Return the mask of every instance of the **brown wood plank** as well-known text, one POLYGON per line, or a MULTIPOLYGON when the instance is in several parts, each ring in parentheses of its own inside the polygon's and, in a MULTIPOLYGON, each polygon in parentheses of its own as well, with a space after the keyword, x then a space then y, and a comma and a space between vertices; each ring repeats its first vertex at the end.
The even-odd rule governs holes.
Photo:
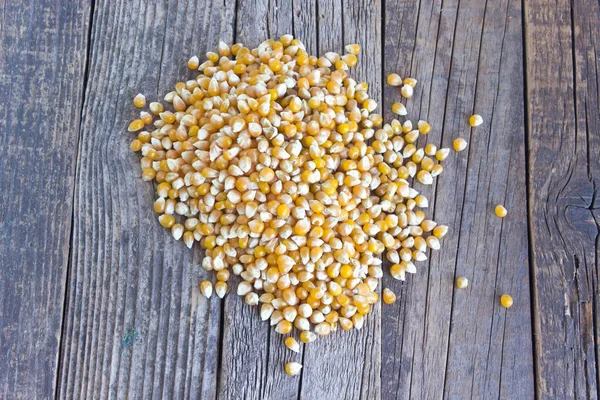
POLYGON ((72 264, 62 359, 60 398, 214 398, 216 394, 218 348, 221 305, 216 295, 208 301, 199 295, 198 282, 209 275, 200 268, 201 253, 197 247, 191 251, 160 227, 152 208, 155 188, 140 180, 139 157, 127 148, 132 136, 125 129, 137 113, 130 102, 137 92, 145 93, 149 102, 163 97, 178 80, 189 79, 195 75, 184 66, 188 58, 215 48, 219 38, 232 41, 235 11, 229 2, 181 1, 98 3, 93 18, 91 63, 81 133, 81 148, 76 186, 72 264))
POLYGON ((52 398, 55 390, 68 260, 75 170, 74 166, 77 156, 78 134, 87 52, 90 1, 58 1, 0 2, 0 99, 0 189, 0 308, 0 399, 52 398))
MULTIPOLYGON (((300 398, 307 399, 374 399, 381 398, 381 305, 377 304, 365 319, 365 324, 360 331, 354 330, 347 332, 340 329, 331 335, 304 346, 303 368, 300 398)), ((359 82, 366 81, 369 85, 369 95, 379 103, 378 112, 381 112, 381 45, 382 41, 381 24, 381 1, 357 1, 319 0, 317 4, 318 10, 318 50, 320 55, 328 51, 343 52, 345 44, 358 43, 362 46, 358 65, 350 70, 350 75, 359 82)))
MULTIPOLYGON (((443 242, 441 251, 431 255, 430 261, 405 283, 401 284, 386 276, 383 284, 400 294, 400 302, 383 308, 382 369, 383 398, 493 398, 531 398, 534 394, 527 242, 524 145, 524 114, 521 15, 520 2, 512 0, 488 2, 463 1, 443 1, 386 2, 384 73, 396 72, 419 80, 414 97, 406 102, 410 120, 427 119, 434 128, 425 141, 451 147, 453 138, 464 137, 471 143, 464 153, 452 152, 444 164, 445 170, 435 186, 422 190, 430 199, 430 208, 426 212, 437 221, 450 226, 450 232, 443 242), (515 299, 515 304, 508 312, 499 306, 499 295, 508 291, 515 299), (483 116, 485 123, 471 131, 467 120, 474 111, 483 116), (502 221, 493 214, 493 207, 498 203, 506 204, 510 215, 502 221), (471 285, 465 290, 454 289, 455 276, 468 276, 471 285), (503 86, 510 81, 510 90, 503 86)), ((384 86, 385 108, 401 98, 397 88, 384 86)))
POLYGON ((598 182, 600 170, 598 156, 600 149, 598 42, 600 38, 600 12, 597 1, 557 1, 529 0, 525 2, 527 66, 527 83, 529 143, 529 202, 531 240, 533 245, 535 328, 537 363, 537 390, 540 398, 597 398, 599 382, 598 357, 598 251, 599 223, 598 182))

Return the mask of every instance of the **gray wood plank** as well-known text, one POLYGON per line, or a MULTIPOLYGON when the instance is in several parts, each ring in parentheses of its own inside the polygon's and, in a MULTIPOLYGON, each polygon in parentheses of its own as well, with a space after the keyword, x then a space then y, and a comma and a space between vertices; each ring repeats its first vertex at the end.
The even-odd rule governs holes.
POLYGON ((76 186, 72 261, 62 359, 60 398, 214 398, 216 394, 218 348, 221 305, 216 295, 208 301, 199 295, 198 282, 209 275, 200 268, 201 253, 197 247, 190 251, 159 226, 152 208, 155 194, 153 186, 140 180, 139 157, 127 148, 132 136, 125 129, 137 113, 131 102, 136 92, 144 93, 149 102, 163 97, 177 81, 193 78, 193 73, 184 66, 191 55, 200 55, 216 46, 218 39, 232 41, 235 9, 227 2, 176 1, 172 2, 121 2, 98 3, 93 18, 91 63, 81 133, 81 147, 76 186))
MULTIPOLYGON (((450 232, 442 242, 442 250, 431 255, 430 261, 405 283, 396 282, 389 276, 384 276, 384 284, 400 294, 398 303, 383 308, 382 369, 383 398, 531 398, 534 394, 527 242, 524 145, 524 112, 520 1, 483 2, 450 1, 386 2, 386 21, 384 59, 384 73, 396 72, 419 80, 414 97, 406 102, 410 120, 427 119, 434 129, 423 141, 450 147, 456 137, 464 137, 471 143, 463 153, 452 152, 444 164, 445 171, 436 184, 422 191, 430 198, 430 208, 426 212, 437 221, 450 226, 450 232), (515 300, 515 304, 508 312, 499 306, 499 294, 509 291, 515 300), (467 119, 474 111, 483 116, 485 123, 471 131, 467 119), (502 221, 494 215, 493 208, 499 202, 507 205, 509 216, 502 221), (466 290, 454 289, 453 280, 462 275, 469 277, 470 285, 466 290), (510 80, 510 88, 503 86, 510 80)), ((384 102, 386 107, 401 99, 398 89, 385 85, 384 102)))
POLYGON ((525 2, 527 66, 527 83, 529 143, 529 194, 530 230, 533 249, 536 355, 538 359, 537 386, 539 398, 597 398, 599 383, 598 354, 598 263, 599 211, 598 192, 600 139, 598 45, 600 37, 600 11, 597 1, 557 1, 530 0, 525 2))
MULTIPOLYGON (((233 279, 230 292, 224 302, 224 322, 222 334, 221 363, 219 367, 219 375, 218 398, 227 399, 296 399, 298 391, 298 380, 288 377, 284 370, 285 363, 299 357, 284 346, 284 337, 275 332, 268 323, 260 320, 258 307, 251 307, 245 304, 244 299, 235 293, 238 281, 233 279)), ((246 47, 255 48, 263 41, 270 38, 278 38, 285 34, 294 33, 295 20, 299 27, 303 26, 303 18, 307 15, 302 12, 294 11, 292 0, 254 0, 238 2, 235 41, 243 43, 246 47), (297 18, 296 12, 302 16, 297 18)), ((304 28, 301 37, 307 33, 304 28)))
MULTIPOLYGON (((376 304, 372 311, 365 319, 365 324, 360 331, 354 330, 347 332, 340 329, 331 335, 304 346, 303 368, 300 398, 307 399, 374 399, 381 398, 381 304, 376 304)), ((358 65, 350 70, 350 75, 359 82, 366 81, 369 85, 369 95, 379 103, 377 111, 381 113, 381 78, 382 72, 381 44, 383 39, 381 29, 381 1, 360 1, 319 0, 317 4, 318 12, 318 41, 317 45, 320 55, 328 51, 343 53, 345 44, 356 43, 362 46, 358 65)))
MULTIPOLYGON (((222 364, 220 368, 219 398, 277 398, 339 398, 341 392, 347 398, 380 396, 379 391, 379 311, 372 313, 363 331, 351 334, 340 333, 304 347, 304 352, 297 356, 284 347, 282 338, 264 323, 259 321, 257 310, 247 307, 241 298, 231 295, 225 300, 222 364), (305 363, 301 378, 289 378, 282 369, 285 363, 293 360, 305 363), (340 374, 336 366, 343 365, 346 373, 340 374)), ((359 42, 367 46, 356 73, 359 79, 374 78, 369 82, 373 84, 372 92, 376 99, 381 96, 378 82, 380 75, 380 64, 379 3, 345 4, 347 15, 342 12, 341 3, 336 7, 326 2, 297 1, 291 2, 278 2, 271 4, 265 1, 244 2, 239 4, 237 15, 237 41, 252 46, 269 37, 275 38, 290 31, 304 42, 310 52, 343 51, 343 43, 359 42), (372 24, 372 28, 364 30, 361 37, 355 28, 348 29, 344 38, 341 21, 354 26, 372 24)))
POLYGON ((22 399, 49 398, 54 397, 56 380, 69 251, 75 168, 78 143, 78 131, 86 66, 90 4, 88 0, 75 2, 59 1, 0 2, 0 99, 0 198, 0 322, 0 398, 22 399))

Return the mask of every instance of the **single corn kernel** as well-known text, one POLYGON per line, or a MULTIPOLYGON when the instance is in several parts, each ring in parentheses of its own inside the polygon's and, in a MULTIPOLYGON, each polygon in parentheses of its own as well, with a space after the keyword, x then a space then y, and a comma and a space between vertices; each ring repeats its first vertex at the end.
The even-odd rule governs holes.
POLYGON ((287 320, 283 319, 277 324, 275 331, 280 334, 284 335, 289 333, 291 331, 292 327, 292 323, 287 320))
POLYGON ((388 288, 385 288, 383 292, 383 299, 386 304, 393 304, 396 300, 396 296, 394 292, 388 288))
POLYGON ((143 121, 140 119, 136 119, 129 124, 128 129, 129 132, 135 132, 141 130, 144 126, 145 125, 143 121))
POLYGON ((142 147, 142 143, 140 140, 136 139, 135 139, 131 142, 130 146, 131 150, 135 152, 140 151, 142 147))
POLYGON ((404 84, 401 89, 401 95, 404 97, 408 99, 412 97, 413 95, 413 87, 409 85, 405 84, 404 84))
POLYGON ((140 93, 135 96, 133 102, 134 106, 138 108, 143 108, 146 104, 146 100, 144 95, 140 93))
POLYGON ((317 335, 315 333, 308 331, 302 331, 300 334, 300 338, 301 342, 306 343, 310 343, 316 340, 317 339, 317 335))
POLYGON ((447 148, 443 148, 436 151, 435 156, 438 161, 444 161, 447 157, 449 154, 450 150, 447 148))
POLYGON ((405 78, 403 82, 406 85, 408 85, 414 88, 416 86, 417 80, 413 78, 405 78))
POLYGON ((500 299, 501 303, 502 306, 508 309, 509 308, 513 305, 513 300, 511 296, 507 294, 503 294, 500 299))
POLYGON ((197 56, 194 56, 190 58, 187 63, 188 68, 192 70, 197 70, 199 66, 199 60, 197 56))
POLYGON ((397 74, 395 73, 391 73, 393 74, 388 75, 387 80, 388 84, 392 86, 400 86, 403 82, 402 78, 397 74))
POLYGON ((455 151, 459 152, 464 150, 467 146, 467 142, 462 138, 458 138, 453 141, 453 147, 455 151))
POLYGON ((292 337, 288 337, 285 341, 285 345, 291 350, 297 353, 299 353, 300 349, 300 346, 298 342, 292 337))
POLYGON ((476 114, 473 114, 469 119, 469 123, 471 127, 475 127, 480 125, 483 123, 483 119, 480 115, 476 114))
POLYGON ((293 376, 297 375, 301 370, 303 366, 299 363, 295 362, 290 362, 285 365, 285 371, 288 375, 293 376))
POLYGON ((460 276, 462 277, 457 278, 456 282, 456 286, 461 289, 463 289, 467 287, 468 285, 468 280, 466 277, 460 276))
POLYGON ((398 102, 397 102, 392 105, 392 112, 399 115, 403 116, 407 115, 407 111, 405 106, 402 103, 398 102))
POLYGON ((497 205, 495 208, 495 213, 498 217, 503 218, 507 215, 507 210, 504 206, 500 205, 497 205))
POLYGON ((175 219, 173 215, 167 214, 161 214, 163 215, 159 216, 159 222, 163 227, 167 228, 171 228, 175 223, 175 219))
POLYGON ((430 124, 425 121, 420 120, 417 124, 418 130, 421 134, 426 135, 431 132, 431 128, 430 124))
POLYGON ((227 283, 223 281, 220 281, 215 284, 215 292, 219 298, 223 298, 225 295, 227 291, 228 285, 227 283))
POLYGON ((358 55, 359 54, 361 49, 359 44, 349 44, 345 46, 345 51, 350 54, 354 55, 358 55))
POLYGON ((448 227, 444 225, 436 225, 432 232, 434 234, 433 235, 439 239, 443 238, 446 234, 448 231, 448 227))
POLYGON ((201 292, 207 299, 211 297, 213 289, 211 281, 205 280, 201 282, 200 287, 201 292))

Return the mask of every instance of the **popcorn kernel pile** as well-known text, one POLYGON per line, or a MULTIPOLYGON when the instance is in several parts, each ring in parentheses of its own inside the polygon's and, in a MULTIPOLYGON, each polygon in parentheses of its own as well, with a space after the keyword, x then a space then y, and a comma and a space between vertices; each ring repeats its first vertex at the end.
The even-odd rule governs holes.
MULTIPOLYGON (((427 248, 437 250, 448 229, 425 217, 428 200, 411 181, 430 186, 443 169, 441 163, 450 152, 428 143, 424 148, 417 147, 418 138, 432 131, 427 121, 394 120, 384 124, 381 115, 374 113, 377 103, 368 96, 368 83, 352 80, 347 71, 358 63, 359 45, 346 45, 346 55, 329 52, 322 57, 310 56, 301 41, 285 34, 278 40, 267 40, 255 49, 220 42, 217 53, 207 52, 207 60, 200 65, 198 57, 191 57, 187 66, 200 72, 196 79, 177 83, 174 90, 165 96, 165 104, 153 101, 128 128, 138 134, 130 149, 141 152, 142 180, 157 182, 157 198, 153 206, 161 225, 191 248, 196 241, 207 251, 201 266, 217 275, 214 291, 221 298, 226 294, 231 273, 242 278, 235 291, 250 305, 260 306, 260 318, 271 323, 279 334, 289 334, 294 327, 300 331, 300 341, 307 343, 338 329, 362 329, 365 317, 379 299, 376 289, 383 274, 381 255, 391 262, 390 274, 403 281, 408 273, 416 273, 415 261, 427 260, 427 248)), ((391 74, 387 82, 400 87, 400 95, 410 99, 416 80, 391 74)), ((199 287, 207 298, 214 292, 211 281, 203 281, 199 287)), ((290 376, 300 372, 301 364, 291 363, 285 367, 290 376)), ((395 102, 392 110, 401 117, 407 115, 404 105, 395 102)), ((393 303, 396 297, 388 288, 383 292, 386 303, 393 303)), ((142 109, 147 103, 144 96, 138 94, 133 103, 142 109)), ((294 339, 285 343, 295 352, 299 348, 294 339)), ((466 142, 453 146, 463 150, 466 142)))

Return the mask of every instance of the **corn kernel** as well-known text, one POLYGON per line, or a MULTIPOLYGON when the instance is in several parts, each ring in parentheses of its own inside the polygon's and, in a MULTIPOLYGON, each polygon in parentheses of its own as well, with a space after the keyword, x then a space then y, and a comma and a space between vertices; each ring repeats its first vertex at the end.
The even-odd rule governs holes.
POLYGON ((456 279, 456 286, 461 289, 463 289, 467 287, 468 285, 468 280, 466 277, 462 277, 462 276, 456 279))
POLYGON ((511 296, 507 294, 503 294, 500 299, 501 305, 506 308, 508 309, 509 308, 513 305, 513 300, 511 296))
POLYGON ((146 104, 146 100, 144 95, 140 93, 135 96, 133 102, 134 106, 138 108, 143 108, 146 104))
POLYGON ((453 146, 454 150, 458 152, 462 151, 467 147, 467 143, 464 139, 460 138, 458 138, 453 141, 453 146))
POLYGON ((293 376, 297 375, 301 371, 302 367, 302 365, 296 362, 290 362, 285 365, 285 370, 288 375, 293 376))
POLYGON ((483 120, 481 116, 477 114, 473 114, 469 119, 469 123, 471 127, 475 127, 481 125, 483 122, 483 120))
POLYGON ((500 205, 497 205, 495 208, 495 213, 498 217, 503 218, 507 215, 507 210, 504 206, 500 205))

